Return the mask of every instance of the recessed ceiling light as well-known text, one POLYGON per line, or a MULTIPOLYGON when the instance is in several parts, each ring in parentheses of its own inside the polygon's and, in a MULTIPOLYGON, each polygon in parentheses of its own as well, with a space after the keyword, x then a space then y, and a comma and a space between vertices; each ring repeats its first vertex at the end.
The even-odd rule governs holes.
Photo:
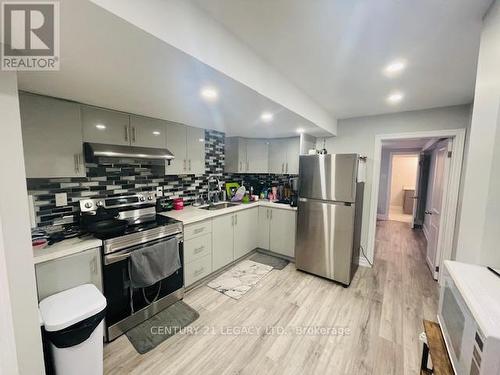
POLYGON ((265 112, 261 114, 261 120, 265 122, 271 122, 273 119, 273 114, 269 112, 265 112))
POLYGON ((384 74, 387 76, 394 76, 402 72, 406 67, 406 61, 402 59, 398 60, 396 60, 387 65, 384 69, 384 74))
POLYGON ((102 124, 97 124, 95 127, 100 130, 102 130, 106 129, 106 126, 102 124))
POLYGON ((218 96, 218 92, 215 88, 211 87, 206 87, 202 89, 200 93, 203 98, 209 101, 213 101, 217 100, 218 96))
POLYGON ((403 99, 404 98, 404 94, 400 92, 393 92, 387 97, 387 101, 391 104, 396 104, 400 103, 403 99))
POLYGON ((296 132, 300 134, 304 133, 305 130, 303 128, 299 128, 295 130, 297 131, 296 132))
POLYGON ((160 131, 153 131, 153 135, 157 136, 161 134, 160 131))

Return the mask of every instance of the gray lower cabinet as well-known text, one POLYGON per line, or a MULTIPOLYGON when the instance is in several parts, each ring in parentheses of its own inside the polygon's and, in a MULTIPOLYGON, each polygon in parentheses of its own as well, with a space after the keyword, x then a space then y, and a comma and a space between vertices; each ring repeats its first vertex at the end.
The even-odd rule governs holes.
POLYGON ((265 250, 269 250, 275 253, 287 256, 292 258, 294 257, 296 225, 297 212, 292 210, 273 208, 259 207, 259 226, 258 247, 265 250))
POLYGON ((26 174, 28 178, 75 177, 85 177, 85 170, 83 154, 81 116, 80 118, 80 104, 27 93, 20 93, 19 98, 26 174))
POLYGON ((212 248, 213 254, 213 269, 216 270, 221 268, 232 262, 234 259, 234 233, 233 229, 234 223, 234 214, 225 215, 219 216, 213 219, 212 224, 213 231, 212 233, 213 237, 212 238, 213 244, 212 248))
POLYGON ((67 256, 41 263, 35 265, 38 297, 39 301, 51 295, 80 285, 89 283, 93 284, 102 292, 102 278, 101 257, 100 248, 94 248, 79 253, 67 256))

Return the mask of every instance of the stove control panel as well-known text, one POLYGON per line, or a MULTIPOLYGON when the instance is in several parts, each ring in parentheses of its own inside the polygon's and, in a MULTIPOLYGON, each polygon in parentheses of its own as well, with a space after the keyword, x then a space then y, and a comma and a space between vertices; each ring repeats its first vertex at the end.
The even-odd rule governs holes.
POLYGON ((99 207, 108 208, 121 208, 145 205, 151 205, 156 203, 156 192, 142 192, 137 194, 132 195, 112 197, 92 199, 83 199, 79 201, 80 207, 81 212, 89 212, 96 211, 99 207))

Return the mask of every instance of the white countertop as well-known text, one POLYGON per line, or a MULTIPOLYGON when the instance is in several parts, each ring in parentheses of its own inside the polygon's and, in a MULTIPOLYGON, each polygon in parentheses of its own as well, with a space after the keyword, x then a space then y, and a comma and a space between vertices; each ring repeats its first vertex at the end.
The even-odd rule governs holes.
POLYGON ((34 264, 41 263, 62 257, 78 253, 83 251, 102 246, 102 241, 91 236, 89 236, 82 238, 77 238, 67 239, 41 249, 33 249, 34 264))
POLYGON ((444 262, 447 269, 455 284, 485 335, 490 336, 500 337, 500 278, 483 266, 452 261, 447 261, 444 262))
POLYGON ((159 213, 162 215, 181 221, 185 225, 186 225, 205 220, 215 217, 251 208, 260 207, 267 207, 295 211, 298 209, 285 204, 276 203, 265 200, 260 200, 258 201, 245 204, 243 203, 226 208, 217 210, 206 210, 199 207, 187 206, 182 210, 176 211, 175 210, 159 213))

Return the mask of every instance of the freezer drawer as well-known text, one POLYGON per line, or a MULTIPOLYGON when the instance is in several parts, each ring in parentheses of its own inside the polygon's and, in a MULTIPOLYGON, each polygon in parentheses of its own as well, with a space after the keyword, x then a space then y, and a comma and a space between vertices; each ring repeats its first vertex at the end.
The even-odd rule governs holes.
POLYGON ((301 270, 349 285, 351 280, 354 228, 355 204, 347 205, 343 203, 334 203, 300 198, 298 204, 298 212, 295 255, 296 267, 301 270))
POLYGON ((300 156, 299 167, 299 197, 330 201, 351 202, 355 202, 358 162, 358 154, 327 154, 325 155, 304 155, 300 156))

